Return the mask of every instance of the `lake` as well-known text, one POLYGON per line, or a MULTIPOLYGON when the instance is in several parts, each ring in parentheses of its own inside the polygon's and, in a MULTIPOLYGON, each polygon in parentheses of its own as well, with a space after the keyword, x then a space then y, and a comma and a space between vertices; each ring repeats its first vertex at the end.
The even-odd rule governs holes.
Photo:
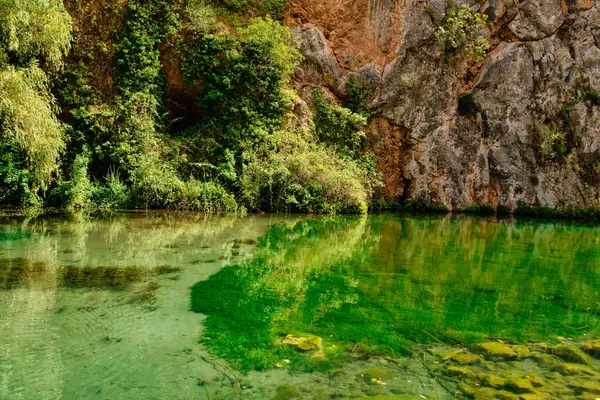
POLYGON ((316 399, 523 398, 600 398, 600 322, 600 226, 558 222, 500 220, 454 216, 407 216, 391 215, 322 217, 277 215, 209 217, 196 214, 153 212, 53 215, 3 213, 0 222, 0 399, 316 399))

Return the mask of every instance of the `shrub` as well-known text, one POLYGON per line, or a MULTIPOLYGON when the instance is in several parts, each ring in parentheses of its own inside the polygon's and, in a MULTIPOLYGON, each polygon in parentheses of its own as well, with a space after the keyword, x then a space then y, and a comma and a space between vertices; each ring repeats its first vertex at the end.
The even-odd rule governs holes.
POLYGON ((320 89, 314 92, 313 100, 315 111, 315 120, 316 132, 319 139, 339 149, 340 152, 349 156, 354 156, 362 149, 365 133, 361 130, 367 123, 367 117, 358 113, 354 113, 349 109, 329 104, 325 99, 323 92, 320 89))
POLYGON ((89 208, 92 204, 91 200, 94 192, 94 187, 88 177, 88 172, 89 156, 86 151, 76 157, 71 170, 70 180, 58 182, 57 186, 52 190, 52 194, 60 205, 69 208, 89 208))
POLYGON ((277 22, 268 19, 264 20, 259 18, 252 21, 248 26, 239 28, 237 38, 219 34, 203 34, 198 39, 198 43, 193 46, 185 46, 182 67, 187 81, 191 84, 202 82, 204 89, 197 100, 197 104, 204 112, 199 123, 202 129, 213 136, 218 137, 223 151, 227 148, 234 150, 242 145, 251 147, 265 140, 265 136, 280 126, 284 115, 290 107, 291 99, 283 89, 300 60, 300 53, 293 43, 289 30, 277 22))
POLYGON ((468 6, 462 5, 461 7, 450 10, 444 17, 441 25, 435 28, 435 33, 439 43, 446 51, 455 52, 464 50, 473 55, 478 62, 483 60, 490 46, 489 42, 481 33, 487 22, 487 16, 479 13, 473 13, 468 6))
POLYGON ((577 146, 577 139, 574 133, 565 126, 565 121, 558 120, 550 120, 545 123, 535 125, 533 138, 533 142, 538 154, 539 159, 544 162, 560 160, 570 154, 577 146))
POLYGON ((254 157, 245 169, 241 178, 241 192, 244 203, 248 208, 268 211, 322 213, 366 213, 374 191, 380 184, 380 178, 370 157, 353 160, 340 154, 333 149, 322 144, 312 143, 301 137, 287 135, 279 144, 279 151, 264 158, 254 157))
POLYGON ((190 21, 190 28, 194 31, 202 31, 211 29, 217 24, 217 11, 203 0, 189 0, 187 6, 187 14, 190 21))
POLYGON ((131 192, 127 185, 121 181, 119 176, 116 172, 111 171, 106 178, 104 183, 98 182, 94 182, 94 187, 92 200, 95 207, 113 209, 123 209, 131 207, 131 192))
POLYGON ((21 149, 12 140, 0 140, 0 204, 19 206, 24 205, 39 205, 40 200, 35 193, 31 191, 29 184, 30 180, 29 171, 26 166, 21 149))

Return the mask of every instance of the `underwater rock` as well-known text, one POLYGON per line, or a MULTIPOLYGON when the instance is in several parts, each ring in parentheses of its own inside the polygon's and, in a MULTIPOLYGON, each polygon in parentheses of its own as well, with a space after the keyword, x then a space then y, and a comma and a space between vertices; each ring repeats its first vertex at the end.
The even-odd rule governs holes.
POLYGON ((549 400, 553 398, 551 394, 543 392, 536 392, 534 393, 528 393, 522 394, 519 396, 519 400, 549 400))
POLYGON ((498 390, 491 388, 483 388, 476 390, 472 397, 476 400, 490 400, 494 399, 511 400, 520 400, 517 396, 509 392, 498 390))
POLYGON ((517 353, 517 355, 518 359, 529 358, 532 354, 528 347, 524 345, 516 345, 511 348, 517 353))
POLYGON ((277 393, 273 398, 273 400, 286 400, 300 397, 302 395, 301 394, 298 388, 294 386, 286 385, 282 385, 277 388, 277 393))
POLYGON ((384 384, 394 376, 394 371, 388 369, 380 368, 372 368, 358 375, 360 379, 364 380, 364 382, 368 384, 375 385, 380 384, 378 385, 384 384))
POLYGON ((600 340, 596 340, 591 342, 586 343, 581 346, 581 349, 592 356, 596 358, 600 358, 600 340))
POLYGON ((312 335, 296 335, 288 334, 282 341, 282 343, 290 346, 298 350, 303 352, 316 351, 320 351, 322 348, 322 338, 318 336, 312 335))
POLYGON ((498 388, 503 386, 506 384, 506 380, 503 378, 499 376, 493 375, 485 375, 482 380, 483 385, 495 388, 498 388))
POLYGON ((538 352, 534 352, 533 354, 532 352, 532 357, 536 364, 541 368, 551 368, 555 366, 558 362, 556 358, 549 354, 538 352))
POLYGON ((460 383, 458 387, 461 393, 470 397, 472 397, 475 395, 476 391, 477 390, 473 387, 463 383, 460 383))
POLYGON ((518 358, 518 353, 509 346, 505 344, 498 342, 488 342, 474 345, 473 348, 474 351, 482 355, 487 359, 494 360, 514 360, 518 358))
POLYGON ((564 376, 583 375, 587 375, 592 376, 599 375, 595 371, 585 366, 579 364, 561 363, 563 364, 556 365, 553 369, 553 371, 557 372, 564 376))
POLYGON ((575 380, 568 385, 577 393, 580 394, 587 393, 596 395, 600 395, 600 382, 596 381, 586 380, 575 380))
POLYGON ((582 364, 589 365, 590 363, 589 357, 579 349, 577 347, 570 345, 559 345, 552 348, 552 354, 553 354, 563 360, 582 364))
POLYGON ((533 392, 533 386, 530 380, 526 378, 518 378, 509 378, 505 381, 504 388, 513 392, 518 393, 526 393, 533 392))
POLYGON ((525 377, 529 380, 534 387, 538 387, 544 386, 544 382, 539 376, 532 374, 527 374, 525 377))
POLYGON ((453 354, 447 359, 457 364, 462 365, 476 365, 481 363, 482 362, 482 358, 478 355, 469 353, 461 353, 457 354, 453 354))
POLYGON ((468 367, 460 366, 451 366, 446 370, 449 375, 462 377, 473 378, 474 378, 478 375, 468 367))

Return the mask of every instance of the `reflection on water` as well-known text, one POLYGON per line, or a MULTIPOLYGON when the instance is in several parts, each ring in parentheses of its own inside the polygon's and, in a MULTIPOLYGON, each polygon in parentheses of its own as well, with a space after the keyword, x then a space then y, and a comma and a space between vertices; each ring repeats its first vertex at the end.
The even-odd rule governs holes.
MULTIPOLYGON (((552 343, 600 338, 600 252, 598 227, 561 224, 495 222, 476 219, 374 217, 203 217, 192 214, 144 213, 94 217, 0 217, 0 399, 207 399, 270 398, 349 399, 386 395, 401 398, 455 398, 461 391, 462 375, 445 376, 453 358, 444 356, 462 345, 501 339, 508 343, 539 343, 530 347, 531 358, 510 362, 511 371, 533 371, 549 382, 534 391, 563 390, 563 398, 595 388, 571 389, 577 378, 555 371, 573 371, 553 364, 552 343), (442 351, 422 348, 423 343, 442 347, 442 351), (205 313, 206 317, 189 311, 192 286, 192 309, 205 313)), ((479 366, 477 386, 493 380, 480 371, 506 376, 508 366, 487 361, 479 366)), ((588 361, 587 380, 596 378, 598 362, 588 361)))
POLYGON ((281 367, 296 370, 330 370, 364 357, 411 355, 418 349, 417 344, 436 343, 472 345, 489 339, 520 343, 559 342, 565 337, 573 341, 600 338, 600 247, 597 227, 556 224, 519 224, 490 222, 474 219, 409 219, 375 215, 367 219, 335 218, 302 221, 295 224, 273 226, 264 236, 252 260, 223 270, 194 286, 192 293, 192 309, 208 314, 204 343, 241 370, 281 367), (218 298, 217 293, 226 293, 226 298, 218 298), (318 345, 315 336, 323 339, 318 345))
POLYGON ((6 399, 163 398, 188 399, 204 393, 196 381, 218 373, 199 357, 197 341, 201 331, 199 318, 189 311, 189 287, 198 280, 205 279, 225 265, 246 256, 256 240, 276 218, 208 218, 187 214, 133 214, 102 218, 73 217, 67 218, 38 217, 31 219, 17 217, 0 219, 0 399, 6 399))

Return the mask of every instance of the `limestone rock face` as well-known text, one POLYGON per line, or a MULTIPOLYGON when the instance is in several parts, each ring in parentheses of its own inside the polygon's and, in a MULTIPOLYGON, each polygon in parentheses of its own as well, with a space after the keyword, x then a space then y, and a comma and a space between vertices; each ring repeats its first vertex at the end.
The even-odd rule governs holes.
POLYGON ((596 0, 460 0, 292 0, 286 22, 300 41, 305 60, 295 77, 295 88, 309 105, 314 88, 323 88, 333 97, 343 101, 350 77, 367 84, 367 101, 377 114, 367 129, 367 148, 375 154, 384 177, 386 197, 392 200, 420 200, 443 203, 452 210, 474 204, 515 207, 520 203, 559 208, 596 206, 600 197, 600 100, 593 98, 600 90, 600 6, 596 0), (464 5, 489 17, 486 33, 492 46, 485 60, 478 64, 465 54, 448 54, 441 49, 433 31, 453 4, 464 5), (540 135, 559 132, 570 143, 568 151, 553 158, 540 156, 540 135))

